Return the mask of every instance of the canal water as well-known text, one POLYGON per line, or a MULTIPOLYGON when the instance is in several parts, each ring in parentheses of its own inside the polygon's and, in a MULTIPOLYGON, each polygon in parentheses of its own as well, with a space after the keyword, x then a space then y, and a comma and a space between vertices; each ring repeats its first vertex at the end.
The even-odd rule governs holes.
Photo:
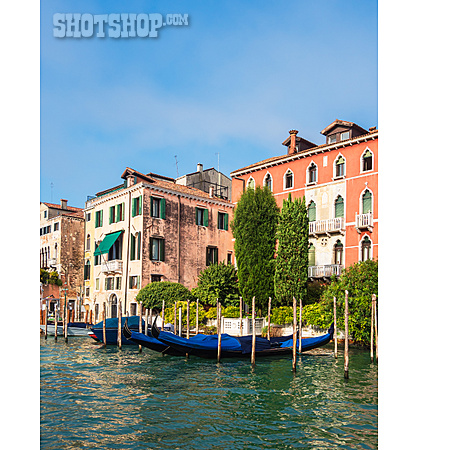
POLYGON ((369 351, 350 349, 349 380, 344 380, 343 357, 334 358, 332 344, 300 356, 296 377, 292 372, 292 360, 285 357, 258 359, 253 370, 249 360, 226 359, 220 364, 212 360, 165 356, 144 348, 141 354, 135 346, 123 346, 121 350, 114 346, 101 348, 89 338, 69 338, 68 344, 60 337, 56 343, 51 336, 46 340, 41 336, 41 449, 69 449, 84 448, 107 449, 328 449, 377 449, 377 366, 371 363, 369 351))

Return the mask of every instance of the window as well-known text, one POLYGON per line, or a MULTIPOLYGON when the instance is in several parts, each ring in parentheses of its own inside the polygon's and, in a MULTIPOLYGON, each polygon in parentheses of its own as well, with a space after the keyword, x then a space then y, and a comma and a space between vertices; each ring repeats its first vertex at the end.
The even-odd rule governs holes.
POLYGON ((316 183, 317 181, 317 167, 313 162, 308 169, 308 183, 316 183))
POLYGON ((335 178, 342 177, 345 175, 345 160, 342 155, 340 155, 337 160, 335 164, 335 178))
POLYGON ((363 195, 362 198, 362 214, 367 214, 371 212, 372 210, 372 195, 370 191, 368 190, 366 190, 363 195))
POLYGON ((227 264, 230 265, 232 264, 232 252, 228 252, 227 255, 227 264))
POLYGON ((309 205, 308 206, 307 212, 309 221, 312 222, 316 220, 316 205, 314 201, 311 201, 309 205))
POLYGON ((344 199, 339 195, 336 200, 335 203, 335 218, 343 218, 344 216, 344 199))
POLYGON ((328 142, 329 144, 334 143, 336 143, 337 139, 337 135, 335 134, 328 136, 328 142))
POLYGON ((59 229, 59 221, 58 223, 54 223, 54 227, 53 231, 58 231, 59 229))
POLYGON ((109 224, 116 223, 124 220, 124 213, 125 207, 124 209, 125 204, 124 203, 120 203, 109 208, 109 224))
POLYGON ((134 217, 142 214, 142 195, 138 197, 132 199, 132 217, 134 217))
POLYGON ((119 260, 123 259, 122 258, 123 235, 124 234, 121 234, 115 241, 113 245, 110 248, 108 252, 108 261, 119 260))
POLYGON ((55 248, 54 246, 55 250, 55 259, 59 258, 58 257, 58 245, 59 244, 55 243, 55 248))
POLYGON ((162 275, 152 274, 151 277, 151 282, 160 282, 162 277, 162 275))
POLYGON ((91 219, 91 213, 86 213, 86 220, 88 223, 91 219))
POLYGON ((49 211, 44 211, 44 218, 47 218, 47 212, 49 211))
POLYGON ((104 226, 103 225, 103 210, 101 210, 95 212, 95 226, 96 228, 104 226))
POLYGON ((342 265, 343 263, 343 245, 339 239, 334 246, 334 263, 338 265, 342 265))
POLYGON ((130 315, 132 316, 136 316, 137 314, 137 303, 131 303, 130 306, 130 315))
POLYGON ((105 278, 105 290, 113 290, 114 288, 114 277, 109 277, 105 278))
POLYGON ((252 177, 248 180, 247 187, 248 188, 255 189, 255 181, 252 177))
POLYGON ((87 235, 86 242, 86 251, 90 251, 90 239, 91 241, 90 235, 87 235))
POLYGON ((95 280, 95 289, 97 292, 100 288, 100 280, 101 279, 97 278, 95 280))
POLYGON ((372 170, 373 166, 373 156, 370 150, 368 149, 367 149, 363 156, 362 165, 362 171, 368 171, 372 170))
POLYGON ((228 230, 228 213, 218 212, 218 229, 223 230, 228 230))
MULTIPOLYGON (((94 266, 100 265, 101 263, 101 256, 103 255, 99 254, 101 255, 94 255, 94 266)), ((100 243, 95 243, 95 251, 98 248, 99 244, 100 243)))
POLYGON ((137 232, 136 235, 131 234, 130 251, 130 260, 140 260, 141 256, 141 232, 137 232))
POLYGON ((87 260, 84 267, 84 280, 90 280, 90 260, 87 260))
POLYGON ((151 197, 151 217, 165 219, 165 210, 166 202, 164 198, 151 197))
POLYGON ((308 250, 308 265, 310 266, 314 266, 315 264, 315 248, 313 244, 310 244, 308 250))
POLYGON ((208 210, 203 208, 197 207, 196 208, 196 224, 200 226, 204 226, 207 227, 208 225, 208 210))
POLYGON ((285 189, 288 189, 293 187, 293 174, 291 170, 288 170, 285 175, 285 181, 284 186, 285 184, 285 189))
POLYGON ((116 277, 115 280, 115 288, 116 290, 120 290, 121 288, 122 277, 116 277))
POLYGON ((341 141, 346 140, 350 138, 350 132, 348 131, 341 133, 340 141, 341 139, 341 141))
POLYGON ((165 259, 165 243, 164 239, 160 238, 150 238, 150 259, 153 261, 164 261, 165 259))
POLYGON ((269 173, 265 176, 264 181, 264 186, 267 186, 271 192, 272 190, 272 178, 270 174, 269 173))
POLYGON ((361 243, 361 261, 365 261, 370 259, 371 246, 371 242, 367 235, 366 235, 361 243))
POLYGON ((140 289, 140 276, 130 276, 129 279, 129 288, 132 289, 140 289))
POLYGON ((85 292, 86 297, 89 298, 90 292, 90 288, 88 287, 86 287, 85 292))
POLYGON ((216 247, 207 247, 206 252, 206 264, 207 266, 218 263, 218 248, 216 247))

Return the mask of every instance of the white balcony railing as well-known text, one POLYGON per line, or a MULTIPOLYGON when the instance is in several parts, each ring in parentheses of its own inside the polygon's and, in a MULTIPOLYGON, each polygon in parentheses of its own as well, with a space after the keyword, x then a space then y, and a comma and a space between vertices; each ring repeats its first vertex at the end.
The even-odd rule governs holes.
POLYGON ((332 219, 314 221, 309 223, 309 234, 311 235, 322 234, 326 234, 334 232, 340 232, 344 230, 344 218, 334 218, 332 219))
POLYGON ((356 214, 355 225, 356 228, 359 229, 368 228, 372 228, 373 226, 373 215, 370 211, 369 213, 361 214, 356 214))
POLYGON ((341 272, 342 266, 337 264, 329 264, 331 265, 326 265, 308 266, 308 278, 329 278, 333 275, 340 276, 341 272))
POLYGON ((120 260, 110 260, 112 261, 107 261, 101 264, 101 272, 104 273, 112 273, 110 272, 117 273, 122 273, 123 267, 123 262, 120 260))
POLYGON ((49 258, 48 261, 48 265, 51 266, 56 266, 57 264, 57 258, 49 258))

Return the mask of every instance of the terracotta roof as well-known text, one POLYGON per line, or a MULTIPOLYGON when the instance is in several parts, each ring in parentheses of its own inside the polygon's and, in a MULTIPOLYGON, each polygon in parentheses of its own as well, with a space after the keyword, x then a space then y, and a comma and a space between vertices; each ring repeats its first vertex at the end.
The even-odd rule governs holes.
POLYGON ((325 135, 331 130, 335 127, 339 126, 350 127, 356 128, 363 131, 363 132, 367 133, 367 130, 364 129, 358 125, 352 122, 337 119, 329 125, 323 130, 322 129, 321 134, 325 135))
POLYGON ((68 205, 66 209, 62 209, 60 204, 56 204, 44 202, 41 202, 50 208, 57 209, 64 211, 68 211, 77 212, 81 211, 82 213, 83 209, 81 208, 80 208, 69 206, 68 205))
POLYGON ((346 145, 356 139, 363 139, 371 135, 379 133, 376 129, 375 130, 348 140, 336 143, 330 144, 324 144, 311 148, 306 149, 293 154, 286 154, 269 158, 233 171, 229 174, 233 177, 233 174, 244 170, 248 170, 259 166, 264 165, 278 161, 282 161, 286 159, 291 159, 297 157, 302 154, 316 151, 326 147, 333 147, 337 145, 340 146, 342 144, 346 145))

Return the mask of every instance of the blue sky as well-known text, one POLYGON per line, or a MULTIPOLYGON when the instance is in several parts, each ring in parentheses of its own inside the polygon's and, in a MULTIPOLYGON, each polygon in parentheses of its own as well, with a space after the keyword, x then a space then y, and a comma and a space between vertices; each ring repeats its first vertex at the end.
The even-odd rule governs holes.
POLYGON ((179 175, 195 171, 198 161, 206 168, 220 164, 220 170, 228 175, 231 171, 272 156, 283 154, 286 150, 281 144, 292 128, 299 129, 299 135, 317 144, 325 143, 320 131, 337 118, 355 122, 365 128, 378 125, 377 88, 377 2, 356 0, 280 1, 259 0, 233 1, 60 1, 41 0, 41 79, 40 102, 41 114, 40 199, 47 202, 67 198, 70 205, 83 207, 87 196, 121 183, 120 175, 127 166, 142 172, 154 172, 173 177, 177 177, 176 156, 179 175), (101 14, 124 13, 177 13, 189 15, 189 26, 162 27, 157 38, 114 39, 97 37, 78 39, 53 37, 53 17, 54 13, 82 13, 101 14))

